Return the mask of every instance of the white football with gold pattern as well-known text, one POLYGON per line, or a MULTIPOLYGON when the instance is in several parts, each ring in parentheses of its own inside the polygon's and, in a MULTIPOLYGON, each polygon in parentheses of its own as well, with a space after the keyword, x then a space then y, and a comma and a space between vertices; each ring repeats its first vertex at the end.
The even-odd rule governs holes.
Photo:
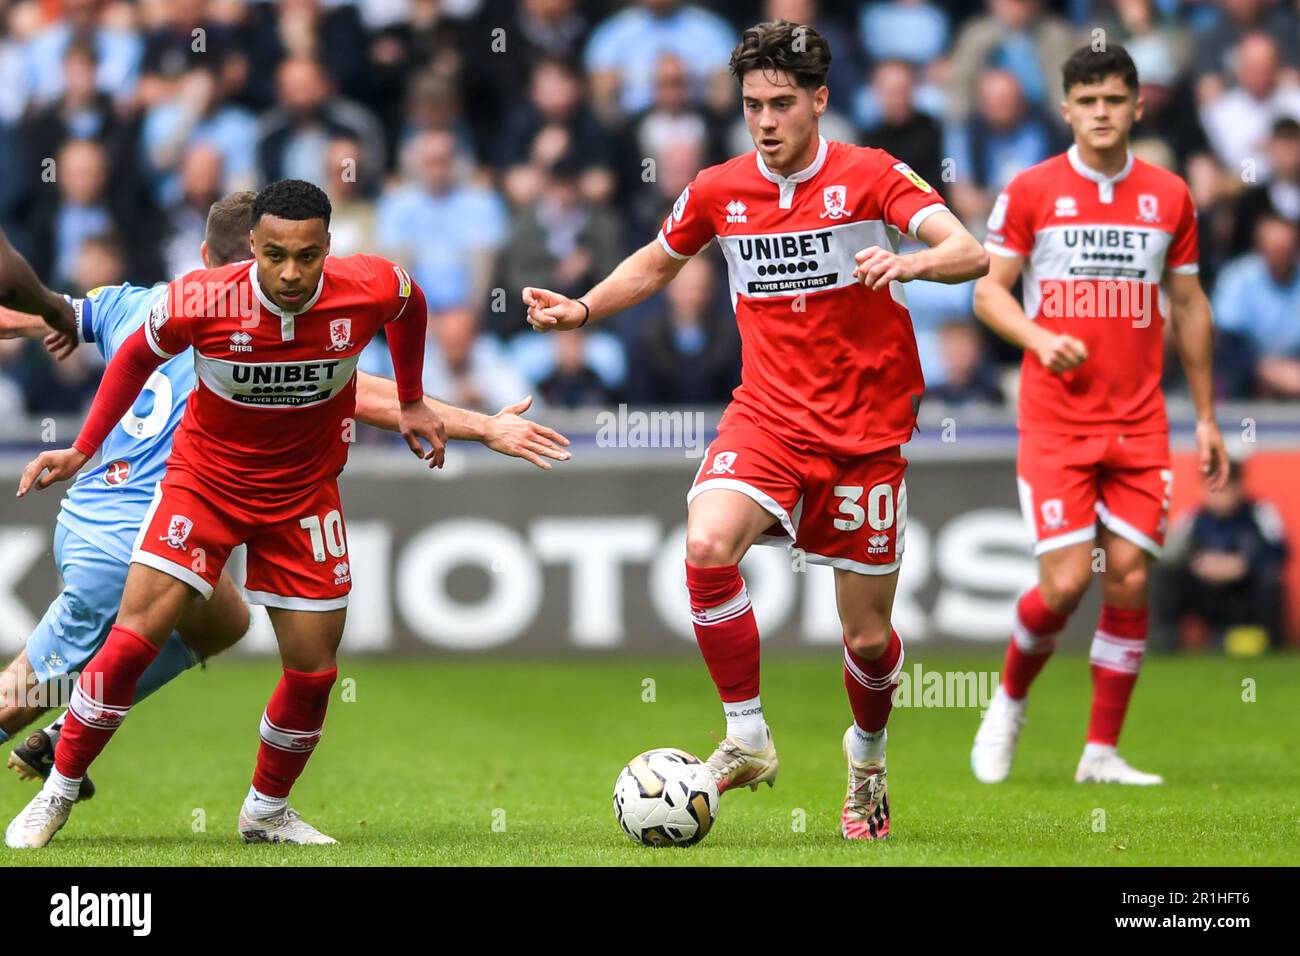
POLYGON ((719 795, 716 783, 705 765, 693 754, 674 748, 656 748, 635 756, 620 773, 614 786, 613 805, 617 823, 632 840, 648 846, 690 846, 707 836, 718 813, 719 795))

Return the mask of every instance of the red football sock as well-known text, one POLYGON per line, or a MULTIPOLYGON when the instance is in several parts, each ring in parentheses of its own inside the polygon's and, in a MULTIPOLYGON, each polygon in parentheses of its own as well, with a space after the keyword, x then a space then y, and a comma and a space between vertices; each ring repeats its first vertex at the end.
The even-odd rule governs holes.
POLYGON ((723 702, 745 701, 760 695, 760 638, 749 597, 737 565, 721 567, 700 567, 687 562, 686 575, 695 633, 703 657, 723 702))
POLYGON ((1093 687, 1093 698, 1086 742, 1113 746, 1117 744, 1128 706, 1144 656, 1148 619, 1147 608, 1132 610, 1103 605, 1091 648, 1090 659, 1093 687))
POLYGON ((1029 688, 1055 649, 1055 637, 1065 626, 1069 616, 1054 612, 1044 602, 1037 586, 1021 596, 1016 609, 1016 618, 1005 658, 1002 685, 1007 695, 1015 700, 1021 700, 1027 695, 1029 688))
POLYGON ((261 794, 272 797, 287 797, 294 783, 304 768, 321 735, 331 688, 337 678, 337 666, 325 671, 313 673, 297 671, 286 668, 265 710, 260 727, 261 741, 252 786, 261 794))
POLYGON ((904 657, 902 642, 896 630, 891 628, 889 640, 884 651, 879 657, 869 661, 856 654, 845 643, 844 664, 844 680, 856 726, 868 733, 877 733, 885 727, 893 705, 893 693, 896 688, 904 657))
POLYGON ((60 775, 70 778, 80 778, 102 751, 129 711, 134 700, 137 681, 159 653, 159 649, 138 633, 115 624, 100 649, 83 669, 73 693, 56 748, 54 763, 60 775))

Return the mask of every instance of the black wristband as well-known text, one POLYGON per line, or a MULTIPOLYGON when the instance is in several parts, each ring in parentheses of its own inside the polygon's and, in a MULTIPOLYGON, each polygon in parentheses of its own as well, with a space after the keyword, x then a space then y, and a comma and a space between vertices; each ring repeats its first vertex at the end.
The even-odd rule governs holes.
POLYGON ((584 318, 577 328, 585 327, 590 317, 590 310, 588 305, 581 298, 576 300, 579 304, 583 305, 585 314, 584 318))

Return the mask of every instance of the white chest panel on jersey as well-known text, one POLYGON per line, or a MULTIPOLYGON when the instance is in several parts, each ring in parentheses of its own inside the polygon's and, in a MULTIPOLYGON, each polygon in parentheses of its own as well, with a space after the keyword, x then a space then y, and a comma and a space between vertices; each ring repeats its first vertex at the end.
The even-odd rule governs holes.
MULTIPOLYGON (((754 298, 788 297, 846 287, 855 283, 856 253, 870 246, 880 246, 897 251, 898 232, 879 219, 825 226, 809 230, 741 235, 723 235, 717 237, 727 262, 733 305, 739 296, 754 298)), ((901 302, 900 290, 893 296, 901 302)))
POLYGON ((196 353, 196 373, 199 380, 214 393, 238 405, 261 408, 287 408, 318 404, 333 397, 353 378, 358 356, 291 362, 250 363, 229 361, 196 353))

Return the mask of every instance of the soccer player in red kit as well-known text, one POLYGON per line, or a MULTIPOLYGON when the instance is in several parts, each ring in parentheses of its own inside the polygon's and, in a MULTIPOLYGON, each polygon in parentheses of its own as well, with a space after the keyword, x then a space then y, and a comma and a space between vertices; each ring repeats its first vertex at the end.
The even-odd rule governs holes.
POLYGON ((1038 584, 1020 597, 999 690, 983 718, 971 754, 972 769, 981 782, 999 782, 1007 778, 1025 713, 1028 691, 1091 580, 1095 548, 1103 548, 1102 609, 1090 650, 1093 696, 1085 748, 1076 772, 1076 781, 1148 785, 1162 783, 1160 776, 1133 769, 1115 750, 1144 654, 1147 626, 1148 567, 1164 541, 1172 480, 1167 421, 1161 387, 1165 320, 1172 326, 1197 412, 1196 438, 1200 467, 1211 490, 1223 486, 1228 460, 1213 412, 1211 311, 1199 282, 1196 213, 1187 185, 1176 175, 1132 156, 1128 134, 1143 111, 1135 65, 1122 47, 1081 48, 1064 65, 1063 116, 1075 133, 1072 148, 1017 175, 998 198, 988 224, 987 248, 994 253, 989 274, 976 285, 975 312, 993 331, 1024 349, 1019 408, 1018 486, 1038 562, 1038 584), (1017 279, 1023 279, 1024 307, 1010 293, 1017 279))
POLYGON ((115 627, 80 674, 45 785, 6 830, 8 846, 43 847, 67 821, 83 777, 130 709, 138 681, 195 597, 209 597, 234 546, 248 544, 247 595, 267 607, 280 649, 284 672, 262 716, 256 770, 237 825, 244 842, 334 843, 288 807, 288 794, 319 739, 336 670, 335 653, 342 634, 351 578, 337 478, 346 461, 356 403, 355 369, 361 349, 385 327, 397 382, 400 430, 413 452, 440 466, 444 441, 443 425, 423 400, 421 381, 426 315, 424 296, 400 267, 369 254, 329 259, 329 200, 320 188, 289 179, 266 186, 251 206, 251 261, 190 273, 172 283, 145 323, 120 346, 106 371, 86 422, 72 449, 42 454, 25 469, 18 493, 75 475, 129 409, 152 373, 167 358, 194 347, 197 382, 175 436, 164 479, 138 535, 115 627))
POLYGON ((687 260, 717 238, 727 262, 743 353, 743 377, 688 495, 686 581, 698 644, 723 703, 728 732, 707 762, 721 790, 775 782, 779 764, 760 698, 760 639, 738 562, 753 543, 773 543, 800 548, 808 561, 832 566, 844 642, 844 679, 854 719, 842 739, 850 778, 840 824, 845 838, 872 840, 889 835, 890 811, 886 788, 885 727, 903 658, 902 642, 890 622, 906 527, 905 462, 899 448, 912 434, 924 384, 902 284, 916 278, 959 283, 984 274, 989 257, 931 188, 904 163, 880 150, 827 141, 819 135, 819 118, 827 107, 830 52, 823 38, 809 27, 778 21, 749 28, 731 56, 731 70, 740 82, 744 115, 757 150, 702 171, 679 196, 659 235, 578 300, 533 287, 522 291, 531 326, 542 331, 572 329, 642 301, 669 282, 687 260), (906 255, 895 252, 900 233, 916 236, 930 248, 906 255))

